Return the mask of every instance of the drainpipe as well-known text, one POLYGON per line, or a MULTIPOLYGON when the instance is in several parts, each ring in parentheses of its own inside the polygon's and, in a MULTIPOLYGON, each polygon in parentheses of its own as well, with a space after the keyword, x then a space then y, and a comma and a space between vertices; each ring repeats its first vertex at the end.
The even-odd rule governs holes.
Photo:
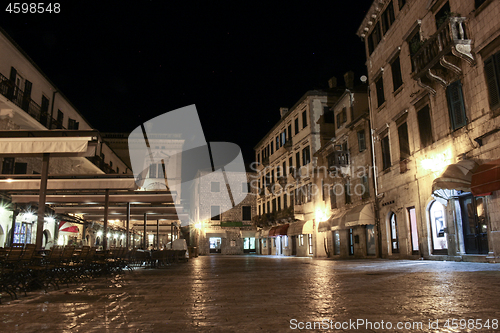
POLYGON ((375 223, 377 231, 377 238, 378 258, 382 258, 382 236, 380 223, 380 219, 378 191, 378 185, 376 167, 375 149, 374 140, 374 131, 372 127, 373 122, 372 119, 372 109, 370 91, 369 85, 368 83, 367 91, 368 95, 369 113, 370 142, 371 149, 372 167, 372 176, 375 196, 374 201, 374 205, 375 223))
POLYGON ((54 109, 55 98, 55 94, 56 95, 58 91, 56 89, 53 93, 51 108, 51 116, 50 116, 48 129, 50 130, 52 125, 54 109))

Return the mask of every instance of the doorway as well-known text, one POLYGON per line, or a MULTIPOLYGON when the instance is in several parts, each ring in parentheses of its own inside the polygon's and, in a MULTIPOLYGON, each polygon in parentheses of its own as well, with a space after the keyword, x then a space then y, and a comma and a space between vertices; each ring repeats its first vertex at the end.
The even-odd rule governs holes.
POLYGON ((409 207, 411 208, 407 208, 408 218, 410 228, 410 235, 412 250, 412 254, 419 254, 419 243, 417 225, 416 212, 415 207, 409 207))
POLYGON ((429 209, 429 214, 431 222, 432 247, 433 249, 432 254, 448 254, 447 243, 447 231, 445 217, 445 210, 443 205, 437 201, 434 201, 431 205, 429 209))
POLYGON ((460 204, 462 215, 462 226, 464 238, 465 252, 468 254, 488 254, 487 226, 486 213, 486 208, 484 200, 484 197, 474 197, 470 194, 460 198, 460 204))
POLYGON ((281 255, 282 253, 282 247, 281 236, 276 236, 275 240, 276 244, 276 255, 281 255))
POLYGON ((399 253, 398 229, 397 223, 397 219, 396 214, 392 212, 390 216, 390 221, 391 241, 391 249, 393 254, 395 253, 399 253))
POLYGON ((209 239, 210 249, 210 253, 221 253, 221 238, 219 237, 210 237, 209 239))

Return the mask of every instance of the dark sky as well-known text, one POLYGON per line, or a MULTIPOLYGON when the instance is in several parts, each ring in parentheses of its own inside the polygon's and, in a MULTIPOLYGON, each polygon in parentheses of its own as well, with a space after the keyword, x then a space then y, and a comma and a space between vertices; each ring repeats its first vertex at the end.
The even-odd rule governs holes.
POLYGON ((253 161, 253 148, 279 119, 279 107, 292 107, 307 90, 327 88, 327 80, 334 75, 342 85, 345 71, 354 70, 356 80, 366 72, 363 42, 354 34, 373 0, 350 0, 266 2, 233 1, 228 2, 216 1, 193 2, 184 1, 75 1, 71 4, 62 3, 60 14, 10 14, 0 10, 0 25, 17 42, 79 110, 94 127, 103 132, 129 132, 145 121, 171 110, 191 104, 196 104, 207 140, 235 142, 243 149, 245 162, 253 161))

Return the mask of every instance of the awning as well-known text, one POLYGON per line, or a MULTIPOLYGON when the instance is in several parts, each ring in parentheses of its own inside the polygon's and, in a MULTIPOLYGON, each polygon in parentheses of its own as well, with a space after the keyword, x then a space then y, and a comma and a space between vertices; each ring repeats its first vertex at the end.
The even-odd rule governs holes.
POLYGON ((294 236, 302 234, 313 234, 314 232, 312 220, 308 221, 301 221, 293 223, 290 224, 287 232, 288 236, 294 236))
MULTIPOLYGON (((98 175, 75 175, 73 176, 67 175, 63 177, 48 176, 47 185, 47 190, 99 190, 103 189, 116 190, 135 190, 137 186, 133 177, 129 176, 98 175)), ((5 191, 29 191, 40 190, 40 176, 10 176, 3 175, 0 179, 0 188, 5 191)))
POLYGON ((448 165, 443 173, 433 181, 432 188, 432 195, 448 200, 449 196, 449 190, 458 190, 466 192, 471 192, 471 180, 473 171, 478 167, 477 163, 472 160, 463 160, 453 164, 448 165))
POLYGON ((270 229, 264 229, 260 230, 260 236, 261 238, 265 238, 269 237, 269 235, 270 229))
POLYGON ((318 232, 324 232, 332 230, 339 230, 344 228, 345 219, 344 217, 346 212, 344 210, 343 212, 337 213, 332 215, 327 221, 321 222, 320 223, 318 227, 318 232))
POLYGON ((61 221, 59 227, 59 232, 74 233, 79 233, 79 229, 78 226, 71 225, 70 223, 63 221, 61 221))
POLYGON ((500 159, 492 161, 483 164, 478 167, 472 175, 471 180, 471 191, 475 197, 476 196, 487 195, 494 191, 500 190, 500 159))
POLYGON ((373 207, 371 203, 370 204, 360 205, 357 206, 348 211, 348 212, 345 216, 345 227, 349 227, 361 225, 375 225, 375 217, 373 207))
POLYGON ((269 230, 268 237, 272 237, 276 236, 276 231, 278 228, 278 226, 274 226, 276 227, 273 227, 269 230))
POLYGON ((89 141, 92 141, 92 137, 67 137, 63 138, 41 137, 34 138, 0 138, 0 154, 13 155, 20 153, 21 152, 28 154, 55 153, 86 153, 89 141))
POLYGON ((271 228, 271 229, 269 233, 269 237, 281 236, 282 235, 287 235, 288 227, 289 229, 289 224, 286 224, 278 226, 271 228))

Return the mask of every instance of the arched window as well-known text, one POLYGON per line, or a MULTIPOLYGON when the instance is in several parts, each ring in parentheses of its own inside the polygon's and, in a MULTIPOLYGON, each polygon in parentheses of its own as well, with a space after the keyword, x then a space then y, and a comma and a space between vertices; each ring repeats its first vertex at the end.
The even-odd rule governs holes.
POLYGON ((397 221, 396 214, 392 212, 391 213, 389 219, 390 224, 391 236, 391 247, 392 253, 399 253, 399 247, 398 234, 397 221))
POLYGON ((432 242, 433 254, 447 254, 446 224, 445 215, 445 208, 441 203, 437 201, 433 201, 429 207, 429 213, 430 223, 432 238, 432 242))

